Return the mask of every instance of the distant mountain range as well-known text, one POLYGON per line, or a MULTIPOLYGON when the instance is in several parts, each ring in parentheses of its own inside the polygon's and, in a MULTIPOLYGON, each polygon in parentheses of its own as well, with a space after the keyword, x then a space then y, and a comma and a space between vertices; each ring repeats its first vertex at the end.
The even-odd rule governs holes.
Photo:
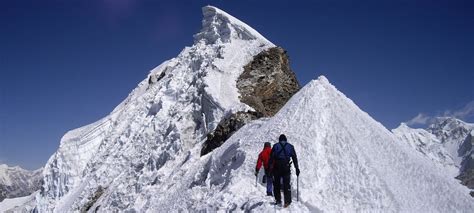
POLYGON ((0 201, 2 201, 6 198, 12 198, 26 196, 40 189, 42 182, 42 168, 34 171, 29 171, 21 168, 17 166, 15 167, 10 167, 5 164, 0 164, 0 201))
MULTIPOLYGON (((425 129, 416 129, 408 127, 407 125, 402 123, 398 128, 391 130, 394 134, 411 147, 415 149, 429 159, 446 166, 450 166, 454 167, 454 172, 461 181, 465 185, 474 190, 474 124, 468 123, 452 117, 438 117, 435 122, 425 129)), ((473 192, 470 193, 474 196, 473 192)))

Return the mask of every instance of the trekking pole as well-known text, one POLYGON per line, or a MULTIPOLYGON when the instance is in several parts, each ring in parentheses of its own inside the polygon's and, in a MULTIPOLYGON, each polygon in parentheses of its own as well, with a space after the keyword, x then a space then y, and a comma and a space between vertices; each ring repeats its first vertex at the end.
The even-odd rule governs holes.
POLYGON ((297 176, 297 202, 299 202, 299 176, 297 176))
POLYGON ((255 187, 257 187, 258 173, 256 176, 255 187))

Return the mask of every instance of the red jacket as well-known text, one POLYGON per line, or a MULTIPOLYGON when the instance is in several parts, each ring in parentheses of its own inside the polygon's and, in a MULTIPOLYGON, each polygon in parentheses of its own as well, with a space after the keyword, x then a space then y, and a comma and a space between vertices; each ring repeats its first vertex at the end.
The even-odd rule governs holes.
POLYGON ((269 162, 271 150, 271 147, 265 147, 260 153, 258 157, 256 168, 257 172, 261 167, 263 162, 264 169, 267 170, 269 169, 269 162))

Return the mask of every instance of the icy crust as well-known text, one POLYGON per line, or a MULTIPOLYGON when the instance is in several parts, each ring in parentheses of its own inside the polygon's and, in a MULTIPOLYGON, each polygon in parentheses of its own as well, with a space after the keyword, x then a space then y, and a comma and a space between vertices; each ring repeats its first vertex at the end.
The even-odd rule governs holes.
POLYGON ((426 157, 430 160, 439 164, 453 173, 453 178, 457 172, 457 168, 450 154, 444 149, 443 145, 439 139, 434 135, 427 131, 423 129, 413 129, 409 127, 404 123, 399 126, 391 131, 398 137, 401 142, 405 143, 412 148, 416 150, 421 154, 426 157))
MULTIPOLYGON (((329 84, 326 78, 321 77, 317 80, 311 82, 292 98, 276 116, 270 119, 256 121, 244 127, 236 133, 222 146, 212 153, 209 169, 202 192, 196 193, 206 197, 197 209, 203 208, 249 210, 260 212, 274 212, 273 207, 269 203, 271 199, 263 198, 264 186, 255 187, 253 173, 257 155, 264 141, 275 141, 280 133, 286 134, 298 153, 300 165, 302 171, 299 179, 300 203, 294 202, 289 211, 334 212, 467 212, 474 210, 474 204, 468 194, 468 190, 436 165, 428 161, 411 148, 397 141, 397 138, 367 114, 359 109, 353 102, 329 84)), ((296 195, 296 179, 293 174, 292 192, 296 195)))
MULTIPOLYGON (((162 187, 162 182, 167 182, 166 175, 173 168, 179 168, 182 162, 199 159, 200 144, 207 134, 215 128, 220 120, 231 113, 249 110, 249 106, 240 102, 238 92, 235 85, 238 77, 243 71, 243 66, 260 52, 274 46, 253 29, 215 7, 204 7, 203 30, 196 36, 194 45, 186 48, 175 58, 166 61, 152 71, 111 114, 94 123, 69 132, 62 138, 60 148, 49 160, 44 171, 44 191, 36 196, 38 210, 42 212, 51 212, 84 211, 98 207, 116 211, 132 208, 139 194, 147 198, 153 195, 144 189, 150 185, 162 187), (103 190, 97 201, 92 201, 100 186, 103 190), (209 42, 210 33, 220 39, 209 42)), ((146 209, 152 204, 142 203, 142 209, 146 209)))

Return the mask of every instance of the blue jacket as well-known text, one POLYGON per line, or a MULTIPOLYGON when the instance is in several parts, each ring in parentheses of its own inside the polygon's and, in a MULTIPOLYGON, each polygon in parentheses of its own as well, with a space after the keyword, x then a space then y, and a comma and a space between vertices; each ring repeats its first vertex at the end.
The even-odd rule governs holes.
POLYGON ((286 170, 284 171, 271 171, 274 172, 289 172, 290 168, 289 161, 290 163, 290 159, 292 160, 294 165, 296 169, 299 169, 297 157, 294 147, 294 146, 289 143, 285 141, 281 141, 273 145, 272 151, 270 155, 269 165, 270 165, 271 170, 286 170), (281 167, 286 167, 287 165, 287 168, 283 168, 281 167))

